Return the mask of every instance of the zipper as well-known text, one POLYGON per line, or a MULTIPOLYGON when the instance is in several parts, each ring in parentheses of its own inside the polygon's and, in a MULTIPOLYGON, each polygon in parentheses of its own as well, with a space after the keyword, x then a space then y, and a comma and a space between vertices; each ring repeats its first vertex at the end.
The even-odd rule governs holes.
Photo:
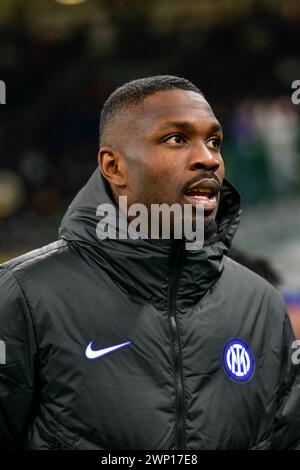
POLYGON ((175 450, 185 450, 185 399, 183 379, 180 333, 176 312, 176 293, 180 278, 182 266, 182 262, 184 255, 184 245, 181 240, 181 243, 175 244, 175 254, 174 261, 172 264, 168 292, 168 311, 173 357, 174 370, 176 386, 176 412, 175 435, 175 450))

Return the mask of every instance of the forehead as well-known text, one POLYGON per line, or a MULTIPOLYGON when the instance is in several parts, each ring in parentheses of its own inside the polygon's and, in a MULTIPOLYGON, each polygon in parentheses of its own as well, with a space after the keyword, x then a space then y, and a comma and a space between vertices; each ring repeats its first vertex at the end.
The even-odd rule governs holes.
POLYGON ((180 120, 188 121, 192 124, 197 125, 213 121, 217 121, 215 116, 208 102, 198 93, 192 91, 180 90, 171 90, 158 92, 146 98, 139 104, 135 108, 132 118, 140 123, 143 128, 156 127, 162 125, 167 121, 180 120))

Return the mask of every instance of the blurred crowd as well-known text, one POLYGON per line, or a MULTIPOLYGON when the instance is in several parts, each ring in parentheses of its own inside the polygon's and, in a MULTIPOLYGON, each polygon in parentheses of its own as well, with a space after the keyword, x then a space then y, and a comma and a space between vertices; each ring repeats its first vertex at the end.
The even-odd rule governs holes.
MULTIPOLYGON (((241 192, 244 207, 254 208, 263 202, 273 205, 285 199, 287 211, 291 200, 300 201, 300 107, 291 102, 291 83, 300 77, 299 45, 300 39, 300 9, 298 0, 272 0, 239 2, 199 0, 151 0, 147 2, 115 0, 87 0, 81 5, 71 7, 59 5, 53 0, 0 0, 0 79, 6 82, 6 105, 0 107, 0 261, 55 240, 60 221, 69 203, 96 166, 100 109, 105 100, 116 87, 131 79, 158 74, 173 74, 189 78, 203 91, 223 126, 225 138, 222 151, 227 177, 241 192)), ((243 263, 280 287, 280 278, 268 260, 251 258, 247 252, 238 255, 243 263)), ((300 324, 300 297, 298 291, 285 292, 292 318, 300 324)), ((299 217, 299 212, 291 210, 285 214, 285 226, 296 227, 287 221, 299 217)))
MULTIPOLYGON (((300 14, 294 1, 265 2, 250 1, 238 7, 228 3, 203 1, 172 2, 172 9, 168 2, 151 0, 146 4, 133 0, 126 7, 122 1, 113 2, 89 0, 80 6, 63 7, 50 0, 44 2, 16 0, 10 17, 0 24, 0 79, 6 82, 7 104, 0 107, 0 253, 28 249, 56 238, 57 224, 71 200, 95 168, 98 149, 99 116, 102 104, 115 87, 131 79, 156 74, 176 74, 190 79, 202 89, 223 125, 225 137, 223 152, 227 177, 240 189, 245 206, 300 193, 300 109, 291 102, 291 83, 300 69, 298 53, 300 14), (20 220, 28 220, 31 224, 24 224, 20 235, 20 220), (77 19, 71 25, 71 17, 77 19)), ((0 22, 3 5, 13 5, 6 0, 0 6, 0 22)))
MULTIPOLYGON (((0 218, 8 218, 28 210, 40 216, 50 216, 56 213, 75 193, 89 176, 96 164, 99 110, 98 106, 92 107, 88 98, 83 109, 75 108, 72 115, 64 116, 63 121, 59 115, 48 125, 48 116, 45 121, 43 132, 51 134, 43 138, 40 134, 34 145, 18 147, 18 142, 7 142, 2 133, 0 160, 0 218), (15 147, 15 160, 10 160, 10 144, 15 147)), ((245 100, 238 103, 225 124, 225 141, 223 153, 228 178, 240 189, 247 204, 251 204, 265 200, 272 200, 298 193, 300 189, 300 130, 299 115, 287 96, 270 100, 245 100)))
POLYGON ((248 203, 255 203, 264 200, 271 200, 296 194, 300 189, 300 127, 299 114, 296 107, 292 105, 290 96, 283 96, 272 99, 250 99, 241 101, 233 111, 228 124, 231 142, 229 155, 233 180, 236 181, 248 203))

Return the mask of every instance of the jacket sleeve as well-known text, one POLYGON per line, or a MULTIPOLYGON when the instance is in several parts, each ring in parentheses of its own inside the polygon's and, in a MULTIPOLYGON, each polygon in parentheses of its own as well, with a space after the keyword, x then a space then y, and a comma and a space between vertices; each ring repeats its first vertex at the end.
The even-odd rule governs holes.
POLYGON ((0 265, 0 450, 23 448, 24 442, 31 416, 33 400, 33 393, 34 361, 36 349, 32 324, 29 309, 23 293, 13 274, 0 265))
POLYGON ((283 353, 282 384, 279 391, 277 412, 274 423, 273 434, 271 444, 271 449, 279 449, 300 450, 300 360, 300 341, 295 340, 290 321, 288 315, 286 315, 283 337, 283 353))

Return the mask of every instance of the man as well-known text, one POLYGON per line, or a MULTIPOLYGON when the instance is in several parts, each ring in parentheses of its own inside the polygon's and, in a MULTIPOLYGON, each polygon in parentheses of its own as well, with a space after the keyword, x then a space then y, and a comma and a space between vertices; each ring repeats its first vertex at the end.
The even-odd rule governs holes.
POLYGON ((298 370, 291 359, 293 336, 280 294, 266 281, 226 256, 240 218, 240 196, 224 177, 224 166, 220 151, 222 132, 220 124, 199 89, 185 79, 169 76, 156 76, 130 82, 114 92, 107 100, 101 113, 99 167, 71 204, 62 222, 59 241, 4 264, 1 269, 0 334, 3 349, 0 370, 0 448, 53 449, 160 449, 166 450, 295 448, 300 445, 299 405, 300 397, 298 370), (185 238, 176 239, 173 225, 170 239, 159 238, 100 237, 99 223, 103 207, 117 209, 121 196, 127 196, 128 207, 140 202, 150 210, 153 204, 201 204, 204 210, 205 240, 201 249, 187 249, 185 238))

